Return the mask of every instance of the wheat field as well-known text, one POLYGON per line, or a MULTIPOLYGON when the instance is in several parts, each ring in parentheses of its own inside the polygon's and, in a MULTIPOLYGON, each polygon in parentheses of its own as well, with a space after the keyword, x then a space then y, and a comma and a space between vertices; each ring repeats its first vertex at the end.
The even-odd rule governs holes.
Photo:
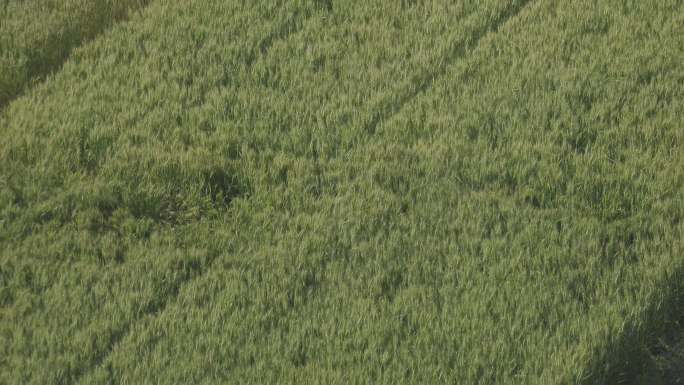
POLYGON ((681 1, 409 0, 99 1, 4 0, 0 5, 0 384, 540 384, 667 384, 676 375, 662 373, 663 359, 683 352, 661 352, 680 336, 684 284, 684 5, 681 1))

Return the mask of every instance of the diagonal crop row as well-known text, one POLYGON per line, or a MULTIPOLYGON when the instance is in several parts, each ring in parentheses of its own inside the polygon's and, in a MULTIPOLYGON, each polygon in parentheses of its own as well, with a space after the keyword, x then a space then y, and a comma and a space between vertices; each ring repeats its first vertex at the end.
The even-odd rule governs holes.
POLYGON ((492 11, 478 13, 472 22, 475 26, 469 34, 456 33, 445 38, 447 44, 439 50, 444 53, 434 66, 414 75, 412 81, 402 90, 386 100, 382 101, 377 107, 377 112, 373 114, 371 118, 364 127, 364 131, 373 135, 382 121, 389 120, 416 96, 429 90, 433 83, 441 79, 454 61, 466 59, 468 55, 477 47, 481 39, 491 33, 495 33, 511 19, 516 17, 531 0, 517 0, 502 4, 496 4, 501 8, 496 8, 492 11))
MULTIPOLYGON (((291 143, 278 143, 282 150, 300 153, 317 129, 336 138, 325 149, 328 155, 345 151, 395 111, 425 89, 442 74, 447 66, 474 48, 487 31, 495 31, 524 7, 525 2, 492 1, 482 4, 471 2, 451 4, 435 1, 412 6, 397 4, 391 9, 374 2, 364 6, 348 1, 338 1, 326 15, 315 19, 294 39, 273 47, 272 59, 253 66, 250 73, 242 77, 248 82, 242 91, 239 86, 222 88, 208 104, 220 112, 211 118, 218 120, 230 120, 239 128, 246 127, 264 129, 274 128, 282 132, 290 132, 291 143), (294 109, 289 106, 290 100, 306 100, 307 106, 294 109), (350 18, 358 18, 359 22, 344 24, 350 18), (254 107, 239 110, 234 104, 254 107), (227 104, 221 112, 220 103, 227 104)), ((263 145, 271 147, 265 134, 263 145)))
POLYGON ((141 12, 150 0, 128 0, 120 1, 102 0, 92 1, 76 0, 43 2, 33 0, 18 2, 6 2, 4 9, 0 14, 0 108, 20 94, 34 82, 52 73, 61 66, 75 48, 99 35, 116 23, 128 18, 132 12, 141 12))
MULTIPOLYGON (((423 199, 414 199, 416 222, 422 222, 439 238, 456 237, 466 245, 454 245, 464 260, 486 259, 486 266, 473 263, 460 271, 469 279, 458 285, 463 290, 473 286, 473 293, 449 303, 469 315, 487 308, 504 309, 452 322, 472 331, 471 342, 493 339, 491 346, 478 350, 480 361, 463 360, 457 364, 469 379, 463 383, 571 383, 592 384, 633 381, 645 370, 643 346, 649 345, 663 327, 665 318, 679 315, 676 305, 681 288, 681 198, 681 156, 682 138, 675 115, 681 107, 681 83, 684 73, 675 60, 683 48, 673 39, 661 40, 660 36, 675 36, 677 2, 662 3, 644 20, 642 8, 625 14, 612 10, 613 4, 564 6, 536 4, 520 23, 509 24, 500 34, 488 39, 465 60, 450 66, 429 92, 420 95, 377 129, 377 138, 350 158, 366 160, 369 153, 387 153, 389 159, 412 159, 388 164, 378 185, 402 199, 393 180, 399 175, 423 175, 427 181, 413 179, 406 183, 423 187, 423 199), (467 241, 453 228, 441 227, 452 222, 461 233, 472 226, 463 217, 482 221, 486 209, 468 203, 489 196, 504 214, 477 225, 467 241), (472 324, 497 314, 496 332, 472 324), (568 41, 590 34, 592 41, 584 45, 563 45, 568 41), (543 228, 539 245, 525 244, 530 234, 543 228), (492 285, 498 289, 489 299, 484 295, 492 285), (479 274, 492 278, 477 283, 479 274), (636 38, 634 31, 651 31, 636 38), (517 333, 518 342, 511 341, 512 332, 517 333), (519 308, 505 308, 515 302, 519 308), (481 364, 480 370, 468 370, 481 364)), ((449 253, 446 241, 437 244, 438 253, 449 253)))

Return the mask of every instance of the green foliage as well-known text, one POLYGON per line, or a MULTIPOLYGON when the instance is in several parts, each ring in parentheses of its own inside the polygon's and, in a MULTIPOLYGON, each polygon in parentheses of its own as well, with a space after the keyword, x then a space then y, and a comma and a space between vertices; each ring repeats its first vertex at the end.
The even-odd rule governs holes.
POLYGON ((24 1, 4 0, 0 7, 0 109, 33 83, 59 68, 73 49, 96 36, 116 22, 127 18, 130 12, 142 9, 150 0, 28 0, 24 1))
POLYGON ((188 383, 315 383, 604 384, 634 377, 648 345, 677 313, 677 299, 683 288, 683 139, 684 81, 681 4, 675 0, 650 4, 629 2, 443 1, 157 1, 141 14, 75 51, 56 75, 7 106, 0 120, 0 384, 188 383))

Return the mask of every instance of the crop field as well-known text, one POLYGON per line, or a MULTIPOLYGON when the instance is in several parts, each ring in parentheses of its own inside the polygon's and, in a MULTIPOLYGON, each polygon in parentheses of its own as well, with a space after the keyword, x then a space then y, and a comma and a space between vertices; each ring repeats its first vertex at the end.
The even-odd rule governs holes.
POLYGON ((57 69, 69 55, 72 49, 102 32, 115 22, 125 19, 129 13, 147 4, 150 0, 2 0, 0 14, 0 107, 18 95, 33 82, 45 77, 57 69))
POLYGON ((651 350, 684 316, 684 41, 684 1, 382 0, 128 0, 0 0, 0 384, 503 384, 508 385, 667 384, 648 376, 651 350))

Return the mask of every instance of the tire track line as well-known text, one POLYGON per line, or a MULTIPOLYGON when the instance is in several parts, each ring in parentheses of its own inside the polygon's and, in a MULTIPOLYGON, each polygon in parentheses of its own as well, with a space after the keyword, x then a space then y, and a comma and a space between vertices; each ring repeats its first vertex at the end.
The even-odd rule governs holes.
POLYGON ((494 22, 483 26, 470 33, 469 38, 462 42, 452 44, 436 69, 432 71, 425 71, 419 78, 417 82, 410 85, 397 100, 386 101, 381 104, 376 113, 374 113, 368 123, 363 126, 363 132, 373 135, 381 122, 392 119, 396 115, 412 100, 416 98, 419 94, 427 92, 430 89, 437 79, 444 77, 451 65, 459 59, 464 57, 467 52, 472 51, 478 46, 484 37, 491 33, 497 33, 510 21, 516 17, 530 4, 532 0, 522 0, 518 1, 514 1, 503 11, 498 15, 494 22))
MULTIPOLYGON (((75 31, 88 22, 67 24, 64 30, 48 39, 47 45, 52 46, 65 45, 65 50, 58 52, 54 52, 56 59, 46 61, 46 54, 39 54, 45 51, 44 47, 28 46, 27 51, 40 53, 28 57, 25 66, 29 74, 13 87, 0 91, 0 112, 10 103, 23 95, 32 88, 36 81, 42 82, 45 78, 61 69, 71 56, 74 50, 85 45, 106 33, 118 24, 129 20, 129 13, 123 10, 127 8, 132 12, 142 15, 144 10, 155 0, 139 0, 126 2, 129 3, 121 8, 114 9, 113 17, 98 28, 86 31, 79 41, 68 42, 68 36, 73 35, 75 31)), ((7 3, 5 3, 5 13, 7 7, 7 3)))
POLYGON ((136 325, 147 317, 156 317, 164 311, 169 303, 173 302, 178 296, 182 287, 189 282, 202 276, 206 271, 210 269, 213 263, 216 259, 218 255, 213 255, 208 257, 205 263, 205 267, 196 267, 189 275, 178 280, 164 290, 159 302, 151 301, 147 303, 143 310, 122 328, 113 332, 110 338, 109 346, 98 353, 90 364, 74 373, 67 373, 67 381, 61 381, 65 383, 76 384, 86 375, 102 365, 124 338, 129 335, 136 325))

